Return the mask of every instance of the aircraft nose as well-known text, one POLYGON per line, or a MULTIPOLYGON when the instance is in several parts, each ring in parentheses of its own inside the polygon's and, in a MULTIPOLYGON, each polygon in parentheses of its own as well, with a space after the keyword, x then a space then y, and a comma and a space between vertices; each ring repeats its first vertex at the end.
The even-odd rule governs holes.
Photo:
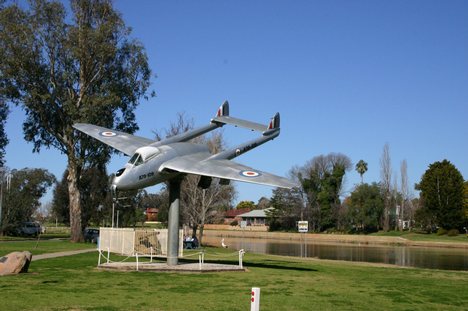
POLYGON ((112 176, 109 185, 110 183, 110 187, 112 195, 115 195, 118 188, 120 188, 120 187, 122 183, 122 176, 127 168, 124 168, 120 169, 112 176))

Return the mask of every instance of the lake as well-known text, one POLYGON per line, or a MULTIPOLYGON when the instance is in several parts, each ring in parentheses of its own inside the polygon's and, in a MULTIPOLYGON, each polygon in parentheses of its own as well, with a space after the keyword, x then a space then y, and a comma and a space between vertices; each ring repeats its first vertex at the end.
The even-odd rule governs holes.
MULTIPOLYGON (((239 250, 243 249, 247 252, 266 254, 313 258, 389 264, 400 266, 416 267, 421 268, 451 270, 463 270, 468 271, 468 249, 425 247, 396 246, 360 244, 336 243, 318 243, 311 240, 299 241, 269 239, 247 238, 234 237, 230 238, 224 238, 224 243, 231 249, 239 250)), ((203 238, 204 244, 219 247, 221 246, 221 237, 207 236, 203 238)))

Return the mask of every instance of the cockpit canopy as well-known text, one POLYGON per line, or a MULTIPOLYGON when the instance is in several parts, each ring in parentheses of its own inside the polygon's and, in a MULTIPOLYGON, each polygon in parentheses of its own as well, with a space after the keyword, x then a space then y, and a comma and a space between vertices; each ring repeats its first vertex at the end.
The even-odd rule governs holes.
POLYGON ((128 163, 132 165, 137 166, 157 156, 160 152, 158 148, 149 146, 145 146, 140 148, 136 150, 135 154, 131 157, 128 163))

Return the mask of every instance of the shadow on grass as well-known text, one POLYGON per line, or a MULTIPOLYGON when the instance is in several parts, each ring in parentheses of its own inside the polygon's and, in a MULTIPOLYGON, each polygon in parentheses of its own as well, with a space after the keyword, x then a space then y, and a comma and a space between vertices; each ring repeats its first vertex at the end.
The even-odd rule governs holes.
MULTIPOLYGON (((263 268, 283 270, 304 271, 317 272, 318 270, 311 268, 293 266, 289 266, 290 263, 286 262, 282 262, 270 260, 265 260, 262 262, 253 262, 243 261, 243 266, 246 268, 253 268, 251 267, 259 268, 263 268)), ((236 260, 221 260, 223 261, 215 260, 204 260, 205 263, 223 264, 230 265, 239 265, 239 262, 236 260)), ((179 262, 190 263, 198 263, 198 260, 183 259, 179 259, 179 262)))

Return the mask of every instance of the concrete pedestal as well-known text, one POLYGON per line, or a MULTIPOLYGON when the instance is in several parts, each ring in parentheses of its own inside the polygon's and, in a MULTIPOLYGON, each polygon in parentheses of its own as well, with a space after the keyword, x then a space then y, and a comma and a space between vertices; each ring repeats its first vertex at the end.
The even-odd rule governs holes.
POLYGON ((169 181, 169 193, 170 205, 168 217, 168 239, 167 266, 174 266, 178 264, 179 238, 179 223, 180 201, 180 191, 182 179, 177 178, 169 181))

